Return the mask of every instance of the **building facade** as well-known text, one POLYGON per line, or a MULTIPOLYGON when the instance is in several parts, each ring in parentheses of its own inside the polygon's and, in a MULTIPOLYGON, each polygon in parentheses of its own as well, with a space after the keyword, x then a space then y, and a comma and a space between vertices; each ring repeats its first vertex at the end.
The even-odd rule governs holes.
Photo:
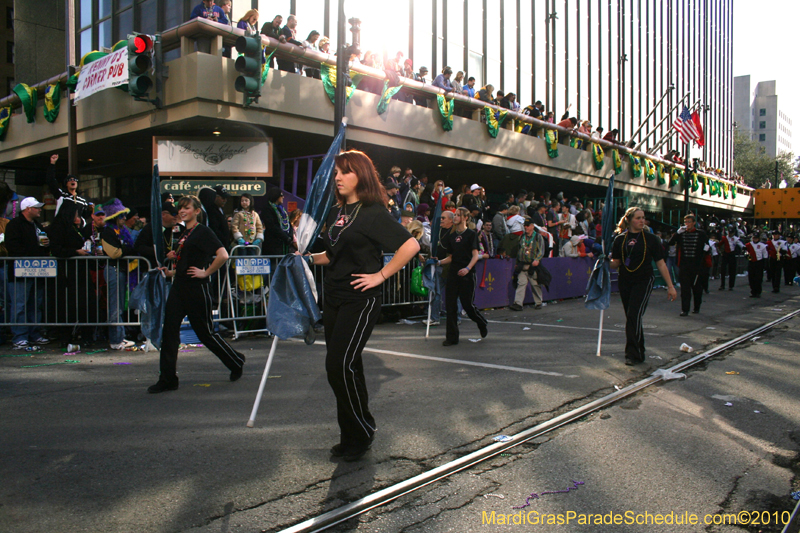
POLYGON ((779 107, 779 99, 776 89, 776 80, 757 83, 754 90, 750 93, 750 76, 740 76, 735 78, 735 110, 737 129, 746 134, 763 146, 767 154, 771 157, 776 157, 783 153, 793 153, 792 144, 792 119, 779 107))
MULTIPOLYGON (((357 17, 362 20, 361 48, 394 57, 398 51, 414 61, 415 70, 422 65, 430 68, 429 81, 446 65, 475 78, 478 87, 491 83, 497 90, 515 93, 523 106, 540 99, 559 119, 564 112, 608 130, 619 129, 621 140, 639 145, 652 153, 662 153, 671 148, 682 149, 670 126, 683 104, 699 111, 706 135, 706 146, 693 154, 716 168, 730 169, 733 153, 732 0, 596 0, 398 0, 389 4, 354 0, 345 3, 347 18, 357 17), (663 102, 648 119, 648 114, 665 95, 663 102)), ((132 31, 155 33, 183 23, 199 0, 75 0, 75 64, 84 53, 109 47, 132 31)), ((337 2, 333 0, 232 0, 234 24, 249 8, 259 9, 261 25, 278 14, 298 16, 297 34, 302 40, 314 29, 336 41, 337 2)), ((63 19, 63 3, 47 0, 19 0, 15 3, 41 14, 56 11, 39 19, 53 20, 56 28, 63 19)), ((16 77, 28 83, 44 79, 47 68, 27 68, 16 77)))

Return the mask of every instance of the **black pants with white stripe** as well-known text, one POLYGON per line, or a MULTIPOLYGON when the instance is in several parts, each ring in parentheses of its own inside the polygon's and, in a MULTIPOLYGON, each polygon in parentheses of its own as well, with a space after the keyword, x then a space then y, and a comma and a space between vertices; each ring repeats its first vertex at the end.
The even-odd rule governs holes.
POLYGON ((619 279, 619 290, 626 319, 626 342, 625 355, 627 360, 637 363, 645 360, 645 350, 642 321, 653 288, 654 276, 643 278, 619 279))
POLYGON ((720 288, 724 289, 725 287, 726 275, 729 280, 729 287, 733 288, 735 284, 737 267, 737 261, 735 253, 727 253, 723 252, 722 256, 721 277, 721 283, 720 288))
POLYGON ((451 265, 445 285, 445 299, 447 316, 446 329, 446 339, 452 342, 459 342, 459 332, 458 323, 459 315, 456 302, 460 299, 463 309, 474 322, 485 327, 489 324, 474 304, 476 285, 476 275, 474 270, 470 270, 466 276, 459 276, 455 267, 451 265))
POLYGON ((213 330, 212 317, 212 301, 209 284, 182 281, 178 277, 171 288, 166 305, 164 323, 162 331, 162 343, 160 355, 160 370, 161 378, 171 383, 178 381, 176 373, 181 321, 187 316, 192 328, 202 344, 218 357, 229 370, 233 371, 241 369, 245 361, 245 356, 235 350, 213 330))
POLYGON ((683 312, 688 313, 692 304, 692 298, 694 298, 694 310, 699 312, 701 306, 703 289, 701 280, 702 270, 702 266, 686 265, 681 265, 679 269, 679 279, 681 286, 681 303, 683 312))
POLYGON ((341 436, 341 444, 346 447, 362 447, 368 445, 376 429, 375 421, 368 408, 368 396, 362 360, 362 352, 380 315, 381 305, 380 297, 354 300, 345 300, 326 294, 324 299, 323 316, 327 349, 326 366, 328 381, 336 397, 337 415, 341 436))

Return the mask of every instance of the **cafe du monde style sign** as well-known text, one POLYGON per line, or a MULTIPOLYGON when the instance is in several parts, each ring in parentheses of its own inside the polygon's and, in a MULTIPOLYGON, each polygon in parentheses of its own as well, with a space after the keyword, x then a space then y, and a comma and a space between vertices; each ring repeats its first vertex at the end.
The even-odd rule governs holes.
POLYGON ((179 138, 153 137, 153 158, 157 162, 160 176, 193 177, 212 179, 218 177, 271 177, 273 164, 272 151, 273 143, 271 138, 179 138))

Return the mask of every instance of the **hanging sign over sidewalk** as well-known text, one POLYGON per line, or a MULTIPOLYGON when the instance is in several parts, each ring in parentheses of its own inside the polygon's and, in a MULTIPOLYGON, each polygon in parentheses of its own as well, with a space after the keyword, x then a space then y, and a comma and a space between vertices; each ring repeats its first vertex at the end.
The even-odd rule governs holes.
POLYGON ((119 86, 128 83, 128 51, 126 46, 112 53, 85 65, 81 70, 75 94, 75 102, 102 90, 119 86))
POLYGON ((227 138, 223 137, 203 138, 176 138, 154 137, 153 158, 158 161, 160 176, 171 176, 214 177, 220 176, 241 177, 272 177, 272 138, 227 138))

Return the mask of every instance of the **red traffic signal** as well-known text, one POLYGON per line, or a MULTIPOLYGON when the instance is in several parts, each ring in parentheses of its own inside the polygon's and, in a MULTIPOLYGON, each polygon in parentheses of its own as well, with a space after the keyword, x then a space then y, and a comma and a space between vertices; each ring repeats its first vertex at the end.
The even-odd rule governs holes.
POLYGON ((133 48, 135 53, 139 54, 146 53, 152 51, 153 47, 153 41, 151 37, 147 35, 136 35, 134 39, 134 44, 133 48))

